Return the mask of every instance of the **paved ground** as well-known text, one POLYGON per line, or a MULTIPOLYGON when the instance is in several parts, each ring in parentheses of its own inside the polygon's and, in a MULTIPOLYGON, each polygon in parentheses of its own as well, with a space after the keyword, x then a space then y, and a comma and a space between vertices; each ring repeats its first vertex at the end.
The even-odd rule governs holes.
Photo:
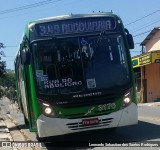
MULTIPOLYGON (((18 129, 17 126, 18 126, 16 121, 11 118, 12 114, 19 114, 19 112, 18 105, 14 103, 10 103, 9 99, 5 99, 5 103, 7 104, 0 103, 0 108, 2 104, 6 106, 3 106, 4 110, 1 110, 0 119, 0 141, 4 141, 2 140, 9 141, 30 141, 31 137, 30 139, 28 135, 28 137, 24 134, 22 129, 18 129)), ((143 107, 140 106, 146 106, 146 107, 151 106, 155 106, 155 111, 158 105, 159 106, 160 106, 160 102, 156 102, 154 103, 148 103, 138 104, 139 107, 143 108, 143 107)), ((152 122, 155 121, 151 116, 150 118, 147 114, 147 118, 141 117, 138 119, 147 121, 149 117, 150 120, 148 121, 152 122)), ((92 149, 101 150, 99 149, 103 150, 103 148, 101 147, 97 147, 92 149)), ((9 148, 5 148, 1 149, 0 147, 0 150, 9 150, 13 148, 7 149, 9 148)), ((139 149, 138 147, 134 147, 134 150, 139 149)), ((31 150, 31 148, 25 148, 25 149, 26 150, 31 150)), ((123 147, 124 150, 128 149, 129 148, 123 147)), ((143 149, 145 150, 149 149, 147 147, 143 149)), ((120 148, 115 147, 115 150, 120 148)), ((158 119, 158 122, 160 122, 160 119, 158 119)), ((156 150, 160 150, 158 147, 156 150)), ((24 148, 20 148, 23 150, 24 148)), ((17 149, 15 148, 14 148, 15 150, 17 149)), ((151 108, 153 107, 148 107, 151 108)), ((37 147, 36 150, 38 149, 37 147)), ((111 148, 106 148, 109 149, 111 148)), ((112 149, 114 149, 113 147, 112 149)), ((67 150, 69 150, 68 148, 67 150)), ((146 114, 146 111, 145 112, 146 114)))
POLYGON ((144 105, 149 106, 160 106, 160 102, 153 102, 149 103, 139 103, 138 106, 143 106, 141 105, 146 106, 144 105))
POLYGON ((25 133, 19 127, 19 126, 16 121, 12 118, 10 114, 17 113, 21 110, 18 109, 18 105, 15 103, 11 103, 9 99, 5 98, 4 97, 4 101, 0 101, 0 109, 1 107, 0 114, 0 150, 40 150, 40 148, 30 148, 26 146, 25 147, 26 142, 31 142, 31 141, 25 133), (11 143, 15 146, 10 147, 11 143), (3 149, 2 147, 3 145, 3 149))

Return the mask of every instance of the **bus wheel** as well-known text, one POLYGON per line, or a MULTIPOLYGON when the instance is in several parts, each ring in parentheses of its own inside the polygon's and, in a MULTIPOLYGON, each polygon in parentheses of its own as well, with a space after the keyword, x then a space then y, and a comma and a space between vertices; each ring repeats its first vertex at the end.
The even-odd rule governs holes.
POLYGON ((36 139, 40 142, 45 142, 43 141, 44 139, 39 137, 38 133, 36 133, 36 139))

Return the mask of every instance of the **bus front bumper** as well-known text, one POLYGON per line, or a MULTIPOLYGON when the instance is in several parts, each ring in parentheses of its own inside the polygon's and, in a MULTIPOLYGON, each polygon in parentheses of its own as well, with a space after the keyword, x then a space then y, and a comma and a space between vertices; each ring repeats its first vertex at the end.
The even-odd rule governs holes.
POLYGON ((129 106, 116 112, 111 113, 111 114, 94 117, 83 118, 73 119, 56 118, 52 118, 44 116, 45 115, 40 115, 38 119, 37 120, 38 135, 40 138, 67 134, 77 132, 92 130, 117 127, 130 125, 137 124, 138 120, 137 105, 133 103, 132 102, 129 106), (98 124, 83 126, 82 124, 82 120, 84 119, 88 119, 89 118, 98 118, 99 122, 98 124))

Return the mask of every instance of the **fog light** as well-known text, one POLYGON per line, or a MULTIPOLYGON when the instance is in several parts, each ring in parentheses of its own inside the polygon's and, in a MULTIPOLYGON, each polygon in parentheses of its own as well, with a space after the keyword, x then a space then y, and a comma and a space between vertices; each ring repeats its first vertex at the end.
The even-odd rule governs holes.
POLYGON ((51 114, 52 112, 52 108, 48 107, 46 107, 44 111, 47 115, 51 114))

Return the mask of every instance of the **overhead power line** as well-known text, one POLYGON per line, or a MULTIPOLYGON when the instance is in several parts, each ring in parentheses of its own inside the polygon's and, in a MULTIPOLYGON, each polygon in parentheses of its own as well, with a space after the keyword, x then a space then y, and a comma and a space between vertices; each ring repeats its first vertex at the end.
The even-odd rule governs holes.
POLYGON ((145 18, 146 18, 160 11, 160 10, 157 10, 149 14, 138 19, 127 24, 124 26, 127 26, 142 20, 145 18))
POLYGON ((140 42, 138 42, 133 44, 137 45, 140 45, 142 43, 140 42))
MULTIPOLYGON (((0 21, 2 21, 2 19, 6 19, 15 17, 24 15, 29 14, 31 13, 29 12, 25 12, 27 13, 23 13, 9 16, 4 17, 0 17, 0 21)), ((82 1, 82 0, 81 1, 73 0, 70 2, 66 2, 65 0, 65 3, 58 5, 58 7, 70 5, 73 3, 77 3, 76 4, 82 1)), ((41 10, 37 10, 33 13, 35 14, 36 13, 38 13, 42 11, 42 9, 41 10)), ((44 11, 49 11, 45 9, 45 10, 43 8, 43 13, 44 11)), ((83 0, 83 1, 84 1, 85 0, 83 0)), ((14 13, 14 12, 13 11, 13 13, 14 13)))
POLYGON ((14 60, 5 60, 8 61, 16 61, 14 60))
MULTIPOLYGON (((151 41, 159 39, 160 41, 160 36, 158 37, 156 37, 149 40, 151 41)), ((137 42, 133 44, 135 44, 135 45, 143 43, 141 42, 137 42)))
POLYGON ((135 52, 133 53, 137 52, 138 53, 142 51, 129 51, 131 52, 135 52))
POLYGON ((60 1, 63 1, 61 0, 47 0, 39 2, 32 4, 26 5, 19 7, 5 10, 1 11, 0 10, 0 15, 3 14, 15 12, 23 10, 28 9, 35 7, 36 7, 48 4, 53 3, 60 1))
POLYGON ((139 34, 132 36, 135 37, 136 37, 144 34, 152 31, 153 30, 148 30, 150 31, 146 31, 142 33, 139 33, 139 34))
POLYGON ((7 47, 19 47, 17 46, 4 46, 7 47))
POLYGON ((158 22, 160 22, 160 20, 153 22, 144 26, 143 26, 140 28, 136 30, 132 31, 133 32, 131 33, 136 32, 150 26, 158 22))
POLYGON ((142 25, 134 29, 130 30, 130 32, 133 32, 131 33, 136 32, 150 26, 159 22, 160 22, 160 18, 159 18, 155 20, 150 21, 152 20, 148 21, 150 22, 145 23, 142 25))

